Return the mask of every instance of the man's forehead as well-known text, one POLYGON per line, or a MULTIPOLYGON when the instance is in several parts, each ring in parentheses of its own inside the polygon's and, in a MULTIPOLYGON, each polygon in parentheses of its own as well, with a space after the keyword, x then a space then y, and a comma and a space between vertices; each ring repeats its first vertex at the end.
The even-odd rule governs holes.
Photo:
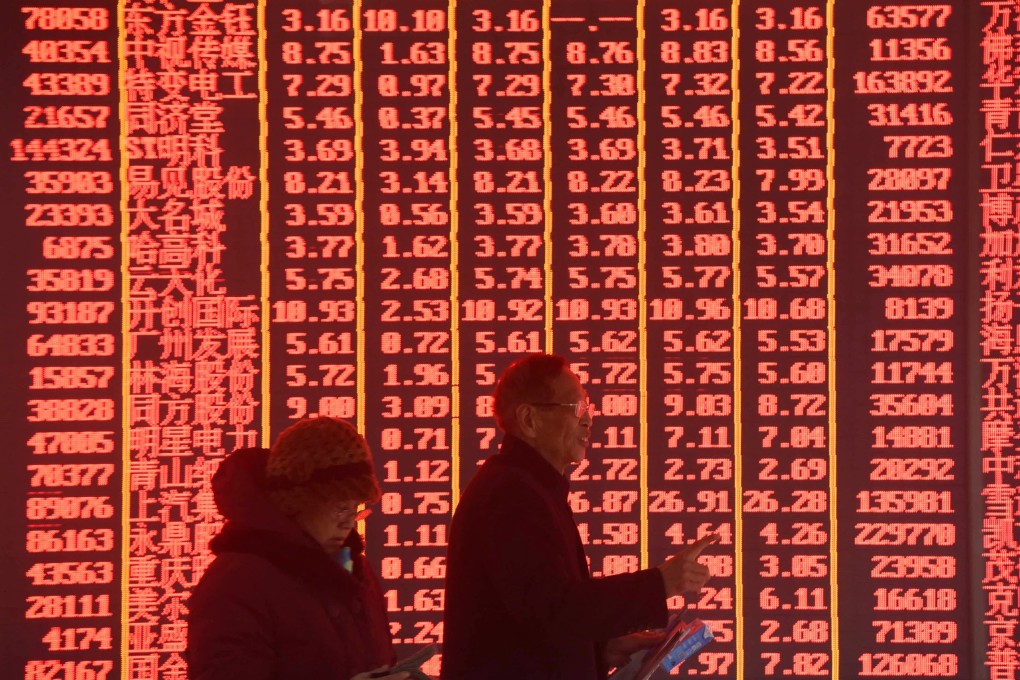
POLYGON ((553 386, 557 394, 565 397, 574 398, 587 399, 588 395, 586 391, 575 374, 568 370, 563 373, 553 382, 553 386))

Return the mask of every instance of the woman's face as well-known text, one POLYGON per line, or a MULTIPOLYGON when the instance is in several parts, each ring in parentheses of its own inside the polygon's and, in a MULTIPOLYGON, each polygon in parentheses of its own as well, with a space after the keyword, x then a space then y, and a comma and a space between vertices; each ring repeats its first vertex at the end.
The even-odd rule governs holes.
POLYGON ((358 504, 353 501, 338 501, 321 505, 302 512, 295 519, 301 528, 310 536, 330 555, 334 555, 344 543, 358 519, 358 504))

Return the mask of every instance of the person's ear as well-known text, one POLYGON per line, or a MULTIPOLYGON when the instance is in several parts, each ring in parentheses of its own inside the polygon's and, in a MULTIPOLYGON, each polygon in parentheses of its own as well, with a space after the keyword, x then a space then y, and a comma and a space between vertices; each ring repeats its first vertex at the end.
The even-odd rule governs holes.
POLYGON ((530 404, 522 403, 517 406, 515 410, 515 417, 518 430, 525 438, 534 438, 537 433, 537 409, 530 404))

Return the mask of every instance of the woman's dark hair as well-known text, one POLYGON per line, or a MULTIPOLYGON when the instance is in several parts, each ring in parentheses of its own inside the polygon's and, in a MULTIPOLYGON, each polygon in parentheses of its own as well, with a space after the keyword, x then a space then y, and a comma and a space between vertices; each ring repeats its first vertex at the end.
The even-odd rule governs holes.
POLYGON ((531 354, 517 360, 510 364, 501 375, 494 390, 494 411, 498 426, 505 432, 512 432, 516 422, 516 409, 522 403, 543 403, 551 401, 553 397, 552 382, 568 369, 567 360, 560 356, 547 354, 531 354))

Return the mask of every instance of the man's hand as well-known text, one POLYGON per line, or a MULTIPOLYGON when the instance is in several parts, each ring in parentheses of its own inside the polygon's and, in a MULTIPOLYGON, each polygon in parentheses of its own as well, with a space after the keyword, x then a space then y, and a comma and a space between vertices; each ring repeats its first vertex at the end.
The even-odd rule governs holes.
POLYGON ((667 596, 674 596, 684 594, 694 594, 700 591, 709 579, 711 575, 707 567, 699 563, 697 559, 704 549, 720 540, 719 534, 711 534, 703 537, 689 546, 678 552, 658 567, 662 575, 667 596))
POLYGON ((382 675, 378 674, 386 672, 387 667, 382 667, 372 671, 358 674, 350 680, 408 680, 410 674, 405 671, 382 675))
POLYGON ((612 639, 607 642, 603 651, 603 658, 609 668, 619 668, 627 665, 632 655, 637 652, 657 645, 665 638, 665 634, 646 631, 612 639))

